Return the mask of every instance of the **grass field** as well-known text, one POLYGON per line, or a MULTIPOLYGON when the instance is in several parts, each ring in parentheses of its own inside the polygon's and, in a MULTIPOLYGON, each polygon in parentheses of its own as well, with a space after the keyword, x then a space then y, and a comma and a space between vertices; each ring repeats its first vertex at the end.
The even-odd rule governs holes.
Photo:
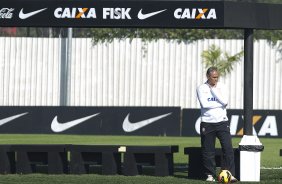
MULTIPOLYGON (((138 136, 92 136, 70 135, 28 135, 2 134, 0 137, 0 144, 88 144, 111 145, 179 145, 179 153, 174 154, 174 162, 178 165, 187 165, 188 160, 187 156, 183 154, 183 147, 199 146, 200 142, 199 137, 160 137, 138 136)), ((57 184, 70 184, 81 183, 85 184, 92 183, 110 183, 134 184, 138 183, 142 184, 169 183, 207 183, 199 180, 187 179, 187 169, 176 169, 174 177, 133 176, 135 177, 118 176, 105 176, 93 174, 81 175, 54 175, 40 174, 18 175, 0 175, 0 183, 11 184, 21 183, 26 184, 43 184, 48 183, 57 184)), ((266 138, 260 138, 260 140, 266 148, 262 153, 261 158, 261 183, 282 183, 282 157, 279 156, 279 150, 282 149, 282 139, 266 138), (276 168, 274 169, 268 169, 270 168, 276 168)), ((237 147, 241 139, 242 138, 233 138, 233 147, 237 147)), ((218 143, 216 147, 220 147, 218 143)))

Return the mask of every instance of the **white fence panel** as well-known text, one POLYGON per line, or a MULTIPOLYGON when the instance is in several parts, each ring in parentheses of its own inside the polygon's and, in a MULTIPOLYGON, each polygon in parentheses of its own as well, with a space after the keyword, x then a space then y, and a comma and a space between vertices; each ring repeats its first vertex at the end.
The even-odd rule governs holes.
MULTIPOLYGON (((205 69, 202 64, 201 52, 205 50, 212 44, 218 45, 224 50, 229 49, 232 55, 242 50, 243 41, 239 40, 210 40, 198 41, 190 44, 180 43, 173 41, 160 40, 156 42, 142 43, 141 39, 134 39, 131 43, 129 40, 121 41, 116 40, 112 43, 100 44, 86 48, 82 45, 91 45, 91 39, 73 39, 73 58, 71 66, 71 89, 69 105, 86 105, 109 106, 178 106, 190 108, 194 108, 199 107, 196 97, 196 86, 205 81, 205 69), (88 85, 83 87, 85 81, 89 81, 88 85), (87 78, 81 76, 89 73, 87 78), (87 67, 82 70, 81 67, 87 67)), ((232 74, 224 79, 227 83, 231 91, 230 104, 230 108, 242 108, 243 104, 242 97, 243 93, 242 82, 243 76, 242 63, 237 63, 232 74)))
MULTIPOLYGON (((70 63, 68 95, 68 105, 75 106, 180 106, 184 108, 199 108, 196 96, 196 87, 206 80, 204 67, 202 62, 201 53, 214 43, 223 50, 233 55, 243 50, 243 40, 202 40, 191 43, 179 43, 175 41, 159 40, 155 42, 143 43, 141 39, 127 40, 115 40, 111 43, 98 44, 93 46, 90 38, 73 38, 72 43, 72 55, 70 63)), ((0 78, 0 105, 59 105, 60 90, 60 66, 61 52, 60 39, 56 38, 0 38, 0 63, 1 69, 0 78)), ((281 56, 275 47, 271 47, 266 40, 255 41, 254 48, 254 109, 282 109, 282 82, 281 78, 282 66, 281 56)), ((221 79, 228 87, 230 92, 229 99, 229 108, 243 109, 243 57, 240 62, 235 64, 232 72, 225 77, 221 79)))
POLYGON ((40 38, 23 38, 1 37, 0 40, 0 65, 1 63, 0 84, 1 88, 0 95, 0 104, 4 106, 25 105, 31 106, 34 105, 58 105, 59 101, 59 91, 60 47, 60 43, 58 39, 40 38))

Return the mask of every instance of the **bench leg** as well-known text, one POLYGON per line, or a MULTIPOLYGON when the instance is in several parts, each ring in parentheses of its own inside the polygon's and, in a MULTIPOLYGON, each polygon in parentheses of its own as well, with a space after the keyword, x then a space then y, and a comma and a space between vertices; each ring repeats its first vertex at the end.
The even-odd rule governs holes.
POLYGON ((124 155, 124 166, 123 171, 124 175, 131 176, 137 175, 139 174, 137 166, 136 159, 134 153, 132 153, 126 152, 124 155))
POLYGON ((48 173, 51 174, 60 174, 67 173, 67 152, 48 152, 48 173))
POLYGON ((109 152, 103 152, 102 155, 102 174, 107 175, 109 175, 120 174, 121 168, 121 154, 117 153, 109 152))
POLYGON ((202 160, 201 153, 197 154, 190 154, 189 156, 188 173, 188 177, 191 178, 203 178, 205 177, 203 172, 204 170, 204 168, 202 164, 202 160))
POLYGON ((84 163, 81 152, 77 152, 73 151, 71 152, 70 167, 70 173, 73 174, 85 174, 87 173, 86 169, 84 165, 84 163))
POLYGON ((155 153, 155 175, 158 176, 164 176, 173 175, 173 155, 171 154, 159 153, 155 153))
POLYGON ((21 174, 28 174, 33 172, 30 162, 28 155, 28 153, 24 151, 18 151, 17 154, 16 169, 16 173, 21 174))
POLYGON ((0 174, 11 174, 15 173, 15 154, 14 152, 0 151, 0 174))

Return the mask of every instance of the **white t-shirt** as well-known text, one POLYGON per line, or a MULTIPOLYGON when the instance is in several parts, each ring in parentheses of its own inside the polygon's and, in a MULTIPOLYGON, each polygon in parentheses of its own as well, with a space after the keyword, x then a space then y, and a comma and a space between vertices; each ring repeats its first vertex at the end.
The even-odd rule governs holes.
POLYGON ((226 107, 228 103, 227 98, 228 96, 227 91, 225 87, 222 83, 218 82, 216 86, 211 88, 207 82, 198 87, 197 90, 197 96, 201 106, 201 121, 203 122, 212 123, 216 123, 224 121, 228 121, 228 119, 226 111, 226 107))

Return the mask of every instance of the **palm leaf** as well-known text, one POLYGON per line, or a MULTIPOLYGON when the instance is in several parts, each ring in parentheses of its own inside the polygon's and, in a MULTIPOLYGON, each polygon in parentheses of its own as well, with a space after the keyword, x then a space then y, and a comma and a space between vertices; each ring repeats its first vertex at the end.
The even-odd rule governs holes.
POLYGON ((204 50, 201 55, 205 66, 205 68, 207 68, 211 66, 214 66, 218 68, 219 73, 223 76, 224 76, 232 71, 234 64, 240 60, 243 55, 243 51, 240 52, 235 54, 236 55, 229 55, 227 52, 223 53, 220 48, 216 46, 213 44, 207 49, 209 50, 204 50))

